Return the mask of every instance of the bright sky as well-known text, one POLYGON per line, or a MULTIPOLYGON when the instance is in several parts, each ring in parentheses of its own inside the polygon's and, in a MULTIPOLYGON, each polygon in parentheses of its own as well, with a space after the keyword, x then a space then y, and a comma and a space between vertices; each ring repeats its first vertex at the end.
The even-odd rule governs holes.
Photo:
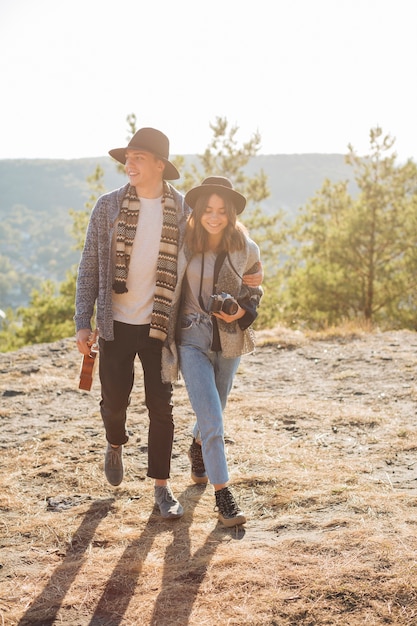
POLYGON ((396 150, 401 161, 410 157, 417 161, 417 0, 157 0, 0 0, 0 77, 1 81, 0 158, 80 158, 106 155, 109 149, 127 145, 127 114, 136 113, 138 127, 153 126, 165 132, 170 140, 171 154, 202 154, 212 137, 210 126, 218 116, 239 127, 238 142, 247 141, 258 130, 262 139, 261 154, 346 153, 349 142, 361 154, 368 153, 370 129, 378 125, 396 139, 396 150))

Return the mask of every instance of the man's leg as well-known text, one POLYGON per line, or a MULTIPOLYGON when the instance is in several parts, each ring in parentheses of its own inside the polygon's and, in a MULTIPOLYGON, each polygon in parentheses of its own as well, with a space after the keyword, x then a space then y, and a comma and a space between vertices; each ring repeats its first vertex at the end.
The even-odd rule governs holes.
POLYGON ((183 516, 183 508, 173 495, 168 482, 170 471, 171 459, 174 431, 172 393, 173 395, 172 385, 163 383, 161 379, 161 365, 162 343, 149 337, 149 326, 142 326, 141 331, 141 337, 138 350, 138 354, 141 361, 144 374, 145 400, 149 416, 148 449, 148 468, 147 475, 155 480, 155 499, 162 516, 168 518, 177 518, 183 516))
POLYGON ((105 473, 108 481, 114 486, 118 486, 123 480, 122 446, 127 442, 128 436, 126 429, 126 413, 134 378, 134 361, 136 354, 134 335, 135 327, 115 322, 115 336, 114 341, 108 341, 100 340, 99 367, 101 386, 102 399, 100 404, 102 417, 105 428, 108 444, 105 457, 105 473))

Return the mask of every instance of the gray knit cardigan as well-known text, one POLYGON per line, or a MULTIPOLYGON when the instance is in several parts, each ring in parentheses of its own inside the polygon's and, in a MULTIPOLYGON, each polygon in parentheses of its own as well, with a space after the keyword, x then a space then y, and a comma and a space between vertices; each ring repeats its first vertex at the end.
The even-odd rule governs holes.
MULTIPOLYGON (((260 260, 260 253, 258 245, 247 236, 244 250, 228 253, 233 267, 227 257, 221 266, 216 285, 216 293, 225 292, 235 297, 246 310, 249 321, 246 328, 240 320, 229 323, 217 319, 222 352, 227 359, 253 352, 255 345, 254 334, 249 324, 256 318, 256 310, 263 293, 262 287, 250 288, 242 285, 241 277, 252 269, 255 264, 260 260)), ((178 255, 177 270, 178 279, 172 302, 172 307, 169 320, 168 335, 164 343, 162 351, 162 382, 173 382, 179 378, 179 361, 176 343, 178 331, 178 323, 181 312, 181 299, 182 285, 188 264, 191 259, 191 253, 183 246, 178 255)))
MULTIPOLYGON (((98 200, 92 211, 87 231, 85 243, 78 270, 76 294, 75 320, 76 330, 91 328, 91 324, 96 304, 96 325, 102 338, 107 341, 112 341, 114 337, 113 329, 112 288, 114 277, 114 264, 112 258, 112 244, 114 229, 120 210, 122 201, 129 184, 103 195, 98 200)), ((185 229, 186 221, 191 209, 184 201, 183 195, 174 188, 170 183, 166 183, 173 193, 177 210, 177 215, 179 235, 179 246, 181 246, 185 229)))

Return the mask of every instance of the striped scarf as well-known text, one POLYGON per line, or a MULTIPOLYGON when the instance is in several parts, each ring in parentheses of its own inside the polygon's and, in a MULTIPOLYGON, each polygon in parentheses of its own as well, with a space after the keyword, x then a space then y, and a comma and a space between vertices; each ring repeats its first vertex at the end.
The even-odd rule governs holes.
MULTIPOLYGON (((174 197, 167 183, 164 180, 163 199, 163 219, 156 275, 156 284, 150 328, 150 337, 163 341, 166 337, 173 293, 176 285, 177 273, 178 235, 177 212, 174 197)), ((135 187, 129 186, 122 202, 116 233, 116 254, 115 277, 113 288, 116 293, 124 293, 128 291, 126 284, 129 268, 130 258, 138 221, 140 206, 140 201, 137 196, 135 187)))

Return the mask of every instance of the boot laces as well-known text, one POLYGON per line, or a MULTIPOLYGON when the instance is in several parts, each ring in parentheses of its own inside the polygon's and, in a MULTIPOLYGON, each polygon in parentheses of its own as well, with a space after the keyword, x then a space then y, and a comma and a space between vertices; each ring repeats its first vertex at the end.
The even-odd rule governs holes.
POLYGON ((226 487, 215 493, 216 499, 216 505, 215 510, 219 510, 225 517, 233 517, 238 515, 240 511, 238 506, 230 490, 226 487))

